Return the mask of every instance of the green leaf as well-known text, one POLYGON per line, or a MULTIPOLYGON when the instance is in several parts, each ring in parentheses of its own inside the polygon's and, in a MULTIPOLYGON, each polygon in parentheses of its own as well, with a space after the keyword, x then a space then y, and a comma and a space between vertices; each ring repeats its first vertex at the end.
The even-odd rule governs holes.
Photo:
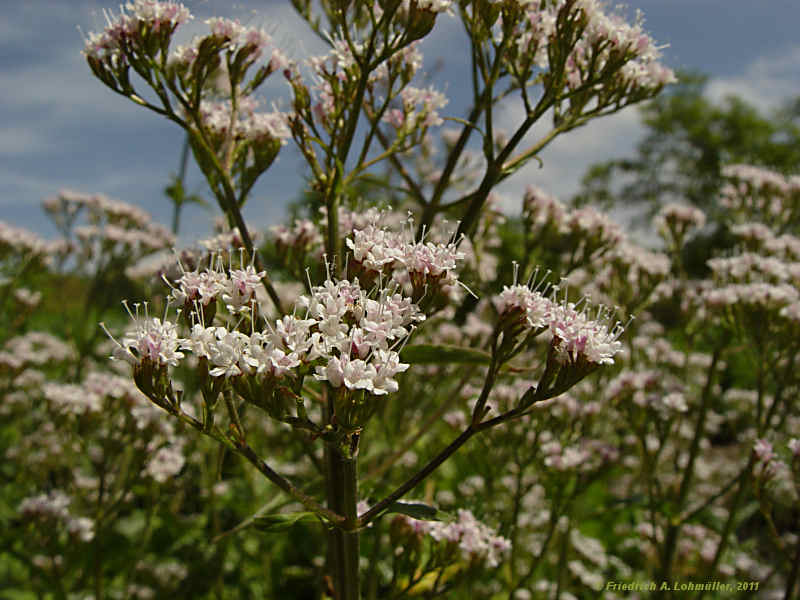
POLYGON ((402 361, 414 364, 438 364, 457 363, 480 364, 489 364, 492 356, 481 350, 448 345, 419 344, 404 347, 400 353, 400 357, 402 361))
POLYGON ((384 514, 395 513, 406 515, 417 520, 436 521, 445 521, 452 520, 451 515, 427 504, 416 502, 395 502, 388 507, 384 514))
POLYGON ((320 522, 319 517, 313 512, 297 512, 291 513, 266 515, 258 517, 253 520, 252 526, 262 531, 269 532, 273 532, 284 531, 299 522, 320 522))

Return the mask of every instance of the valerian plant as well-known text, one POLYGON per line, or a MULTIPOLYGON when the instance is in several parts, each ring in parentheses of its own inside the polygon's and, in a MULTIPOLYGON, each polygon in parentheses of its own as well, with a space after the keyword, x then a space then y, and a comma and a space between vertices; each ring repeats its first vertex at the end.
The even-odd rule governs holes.
MULTIPOLYGON (((309 58, 303 69, 287 58, 264 31, 223 18, 208 19, 209 32, 178 48, 171 43, 176 30, 193 16, 181 3, 138 0, 109 15, 106 29, 88 36, 84 53, 93 74, 111 89, 185 129, 193 155, 242 249, 210 252, 165 280, 171 291, 161 318, 147 300, 127 307, 134 324, 123 334, 114 336, 114 357, 130 363, 135 384, 151 401, 184 424, 214 439, 243 458, 308 512, 285 519, 319 518, 329 530, 327 564, 333 597, 350 600, 361 597, 360 538, 388 511, 424 517, 426 510, 399 502, 474 436, 521 418, 568 391, 620 353, 622 328, 612 311, 571 297, 524 262, 522 273, 491 298, 492 320, 480 347, 438 347, 408 341, 480 281, 480 239, 492 229, 487 217, 493 188, 520 169, 558 135, 653 96, 674 77, 659 61, 659 50, 638 21, 630 24, 596 0, 461 1, 320 2, 325 26, 309 2, 294 1, 295 8, 330 45, 327 55, 309 58), (359 507, 359 454, 368 450, 377 413, 384 413, 403 385, 413 385, 417 365, 443 362, 481 364, 482 380, 461 433, 404 481, 374 501, 359 507), (291 313, 263 265, 241 211, 256 182, 291 138, 307 163, 310 189, 321 198, 325 218, 284 238, 284 245, 321 241, 324 281, 308 280, 291 313), (468 37, 472 79, 472 107, 452 140, 436 178, 418 178, 414 154, 429 153, 431 131, 442 124, 447 98, 436 88, 415 83, 423 61, 417 41, 435 32, 437 20, 458 17, 468 37), (322 447, 323 498, 275 470, 252 443, 258 425, 250 407, 291 428, 306 442, 311 460, 320 460, 314 446, 322 447), (374 212, 361 224, 342 227, 356 186, 372 177, 378 164, 389 165, 403 195, 398 201, 416 215, 393 227, 391 213, 374 212), (276 72, 286 79, 293 94, 289 113, 259 111, 258 88, 276 72), (472 134, 480 134, 482 156, 472 191, 459 195, 454 188, 472 134), (497 383, 519 368, 520 358, 532 365, 517 395, 502 408, 493 401, 497 383), (524 107, 524 119, 504 136, 494 126, 499 106, 514 101, 524 107), (528 146, 527 133, 547 115, 553 124, 544 136, 528 146), (468 254, 478 276, 466 282, 459 276, 468 254), (458 225, 447 232, 443 217, 453 218, 458 225), (272 308, 258 299, 262 285, 272 308)), ((452 525, 411 528, 461 547, 466 556, 484 556, 490 566, 496 565, 510 545, 465 511, 452 525)), ((418 590, 431 594, 450 584, 448 549, 429 548, 413 560, 426 560, 436 576, 424 585, 413 562, 395 571, 408 573, 394 584, 399 595, 418 590)), ((595 215, 575 215, 575 244, 582 235, 579 260, 587 260, 606 239, 585 236, 595 215)))
POLYGON ((638 19, 631 25, 593 1, 417 2, 293 4, 331 52, 295 65, 259 29, 224 19, 209 19, 207 33, 178 48, 172 38, 192 15, 178 3, 138 1, 109 16, 106 31, 89 35, 84 52, 92 70, 113 90, 179 124, 225 218, 221 231, 196 247, 170 253, 173 237, 138 208, 102 196, 63 192, 44 203, 63 238, 56 243, 0 222, 0 441, 3 445, 0 544, 0 579, 20 597, 131 597, 534 598, 630 597, 636 582, 657 581, 656 595, 710 596, 739 580, 741 597, 795 597, 800 566, 796 504, 800 487, 796 365, 800 288, 797 177, 744 165, 727 165, 716 212, 666 202, 653 223, 661 247, 643 249, 606 215, 528 186, 518 216, 503 214, 495 188, 553 139, 588 120, 652 96, 672 77, 638 19), (240 215, 259 178, 292 141, 306 161, 308 209, 260 240, 240 215), (448 116, 444 85, 423 75, 419 41, 453 17, 462 23, 469 42, 471 105, 462 119, 448 116), (289 112, 279 112, 260 92, 267 77, 285 80, 292 98, 289 112), (510 132, 497 129, 499 111, 517 105, 524 114, 510 132))

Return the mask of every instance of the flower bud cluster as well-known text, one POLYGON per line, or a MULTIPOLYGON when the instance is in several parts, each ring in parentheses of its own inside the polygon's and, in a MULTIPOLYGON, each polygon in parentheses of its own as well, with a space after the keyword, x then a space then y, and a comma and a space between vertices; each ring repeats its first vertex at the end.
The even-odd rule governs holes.
POLYGON ((435 543, 459 549, 463 559, 469 562, 476 561, 483 562, 489 568, 496 568, 512 548, 510 541, 498 534, 487 525, 477 520, 471 511, 464 509, 458 509, 457 519, 451 522, 423 521, 404 516, 397 517, 401 521, 408 525, 415 534, 429 536, 435 543))
POLYGON ((50 217, 61 230, 67 238, 74 236, 70 243, 76 245, 78 257, 87 261, 93 261, 109 254, 123 255, 130 260, 138 260, 152 253, 173 247, 175 240, 174 235, 161 225, 154 222, 146 212, 130 204, 109 198, 101 194, 83 194, 63 189, 57 195, 44 200, 44 207, 50 217), (79 224, 79 218, 83 219, 83 224, 79 224))
POLYGON ((48 241, 25 229, 14 227, 3 221, 0 221, 0 259, 3 259, 10 255, 35 256, 43 258, 47 258, 50 254, 59 250, 60 246, 48 241))
POLYGON ((687 233, 693 229, 700 229, 705 225, 706 217, 704 213, 699 209, 690 205, 675 203, 670 203, 661 208, 657 215, 653 218, 653 225, 663 238, 669 239, 679 246, 687 233))
POLYGON ((441 125, 444 121, 439 115, 438 110, 445 107, 449 101, 445 95, 431 87, 424 89, 409 86, 402 89, 400 93, 402 104, 402 109, 398 108, 388 110, 382 119, 397 129, 399 133, 409 134, 418 129, 425 129, 429 127, 441 125))
POLYGON ((800 282, 800 262, 785 262, 776 257, 747 252, 730 257, 709 259, 707 263, 714 275, 720 278, 745 282, 766 280, 780 282, 795 281, 800 282))
MULTIPOLYGON (((291 227, 283 225, 272 226, 270 230, 276 241, 279 251, 284 251, 292 250, 301 253, 311 253, 322 249, 323 239, 316 224, 307 219, 296 219, 291 227)), ((342 226, 342 221, 340 217, 339 225, 342 226)))
POLYGON ((722 170, 722 175, 730 180, 721 188, 719 201, 721 205, 736 213, 741 218, 747 219, 754 218, 771 225, 782 226, 788 224, 796 213, 800 199, 800 176, 784 176, 776 172, 756 166, 739 164, 726 166, 722 170))
POLYGON ((94 523, 91 519, 84 517, 74 517, 69 513, 70 498, 60 490, 54 490, 49 493, 27 498, 22 501, 17 509, 24 518, 39 520, 50 523, 54 522, 61 526, 65 527, 69 534, 82 542, 90 542, 94 537, 94 523))
MULTIPOLYGON (((247 52, 247 57, 250 62, 260 59, 272 42, 271 37, 262 29, 244 26, 237 21, 218 17, 214 17, 206 21, 212 36, 224 40, 227 48, 234 53, 247 52)), ((278 48, 272 48, 268 67, 270 71, 282 70, 289 66, 289 61, 278 48)))
POLYGON ((32 331, 25 334, 8 339, 0 351, 0 368, 5 367, 15 371, 29 365, 40 366, 55 363, 61 363, 74 358, 75 352, 72 347, 60 339, 46 332, 32 331))
MULTIPOLYGON (((236 139, 252 142, 268 140, 278 140, 281 145, 285 145, 291 136, 287 123, 287 115, 279 111, 265 112, 256 112, 257 102, 251 98, 247 97, 241 99, 238 106, 237 118, 233 122, 233 134, 236 139)), ((200 106, 200 115, 204 125, 212 135, 216 137, 219 144, 227 138, 231 124, 231 101, 215 102, 203 100, 200 106)))
POLYGON ((594 319, 587 316, 588 306, 586 303, 580 311, 574 303, 556 301, 551 297, 523 285, 505 286, 503 290, 493 301, 500 316, 500 323, 517 335, 517 327, 521 324, 528 330, 547 329, 552 336, 552 345, 557 359, 562 365, 584 361, 590 364, 613 364, 613 356, 621 350, 622 344, 617 340, 625 328, 618 322, 611 325, 610 314, 604 306, 599 306, 594 319))
POLYGON ((153 0, 134 0, 121 7, 119 15, 115 16, 106 12, 107 25, 101 33, 90 32, 85 44, 84 53, 88 58, 118 66, 126 62, 124 48, 141 43, 150 35, 160 35, 167 39, 177 27, 193 18, 189 10, 183 4, 170 1, 164 2, 153 0))
MULTIPOLYGON (((443 123, 437 111, 448 103, 445 96, 432 88, 421 89, 408 85, 422 64, 422 56, 415 43, 406 37, 384 40, 378 37, 368 56, 366 44, 356 40, 332 39, 330 51, 326 55, 309 58, 308 64, 314 76, 313 85, 308 89, 297 72, 290 77, 295 97, 295 111, 308 124, 316 128, 318 123, 331 133, 339 129, 354 110, 362 109, 351 104, 359 88, 362 66, 369 64, 371 70, 366 74, 365 103, 372 105, 364 111, 396 128, 397 141, 406 140, 405 146, 422 142, 426 128, 443 123), (385 57, 380 63, 373 63, 375 55, 385 57)), ((299 132, 304 128, 298 119, 299 132)))
POLYGON ((136 366, 151 365, 159 368, 178 365, 186 350, 207 361, 209 376, 228 378, 243 375, 261 375, 277 378, 285 377, 293 370, 306 366, 315 367, 315 378, 327 382, 333 387, 365 391, 375 396, 397 391, 398 385, 394 377, 410 366, 401 362, 394 347, 409 336, 414 323, 424 320, 424 316, 413 302, 396 291, 398 286, 376 288, 372 294, 361 288, 357 280, 327 280, 324 285, 312 288, 310 296, 301 296, 292 315, 285 316, 263 330, 255 330, 255 291, 264 275, 249 266, 243 269, 230 269, 227 273, 219 268, 183 273, 172 288, 171 298, 183 306, 193 323, 188 337, 179 337, 175 323, 148 316, 146 305, 142 316, 138 305, 129 313, 134 323, 118 343, 113 356, 136 366), (251 334, 224 326, 212 325, 218 298, 231 314, 251 315, 251 334), (296 316, 298 309, 305 312, 303 319, 296 316))
POLYGON ((529 185, 526 189, 523 201, 523 213, 526 223, 539 229, 551 225, 560 229, 566 220, 567 210, 565 206, 554 196, 548 193, 537 186, 529 185))
POLYGON ((456 267, 465 257, 454 240, 444 243, 414 240, 410 219, 401 233, 395 233, 379 223, 380 213, 376 219, 372 220, 363 228, 355 228, 345 242, 352 254, 352 260, 349 264, 349 269, 358 275, 363 274, 369 281, 387 275, 398 284, 403 285, 414 300, 418 301, 427 294, 436 295, 439 291, 454 287, 457 283, 456 267))
POLYGON ((648 250, 624 239, 619 244, 597 261, 572 271, 566 278, 571 287, 577 287, 583 290, 584 294, 607 304, 616 303, 625 308, 630 312, 641 305, 667 276, 670 271, 670 260, 665 254, 648 250))
POLYGON ((523 201, 523 217, 530 236, 539 241, 536 245, 543 246, 550 245, 569 248, 573 256, 582 256, 587 259, 596 253, 616 246, 624 240, 624 235, 620 227, 606 215, 591 207, 585 207, 573 210, 569 210, 555 197, 534 186, 528 186, 523 201))
POLYGON ((773 447, 772 443, 763 438, 755 439, 752 450, 755 458, 756 475, 762 480, 768 480, 773 479, 781 471, 788 475, 786 467, 779 458, 773 447))
POLYGON ((622 96, 655 90, 676 80, 673 71, 659 62, 662 54, 650 36, 642 30, 643 18, 639 13, 634 23, 628 23, 620 15, 606 13, 604 3, 599 0, 549 0, 545 2, 519 2, 520 7, 508 8, 499 15, 497 26, 493 30, 496 44, 509 34, 514 43, 513 48, 509 50, 507 60, 514 65, 514 72, 529 76, 534 69, 555 73, 563 69, 565 82, 569 90, 589 89, 601 81, 615 88, 622 96), (564 60, 563 48, 554 49, 553 44, 569 40, 568 54, 564 60))

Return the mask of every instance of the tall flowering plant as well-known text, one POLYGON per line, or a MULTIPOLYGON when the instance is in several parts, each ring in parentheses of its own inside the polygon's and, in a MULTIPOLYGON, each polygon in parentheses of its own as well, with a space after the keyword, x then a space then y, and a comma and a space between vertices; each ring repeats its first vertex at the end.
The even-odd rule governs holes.
MULTIPOLYGON (((400 502, 474 436, 529 415, 614 360, 622 348, 622 326, 611 311, 571 296, 527 263, 499 293, 490 291, 485 253, 498 217, 492 209, 492 188, 516 172, 559 134, 653 96, 674 77, 659 61, 659 50, 638 21, 629 24, 597 0, 485 1, 321 2, 326 26, 304 0, 292 4, 331 49, 300 66, 287 58, 264 31, 219 17, 207 20, 208 32, 182 47, 171 44, 176 30, 193 16, 179 3, 135 0, 109 16, 105 30, 89 34, 83 53, 94 75, 112 90, 185 129, 192 152, 240 246, 221 245, 164 274, 167 300, 157 313, 153 302, 126 304, 133 323, 123 334, 112 333, 114 358, 129 363, 136 387, 168 414, 239 455, 306 510, 277 517, 279 523, 318 518, 329 530, 326 570, 332 595, 343 600, 361 597, 360 539, 387 512, 440 518, 431 506, 400 502), (403 481, 374 499, 360 502, 358 457, 368 451, 379 422, 422 374, 421 370, 435 364, 480 364, 481 378, 460 433, 403 481), (324 274, 306 272, 305 291, 291 304, 268 273, 240 211, 255 184, 291 139, 307 163, 310 189, 321 199, 323 217, 280 230, 278 253, 294 257, 295 275, 304 276, 302 266, 317 259, 325 265, 324 274), (469 39, 472 70, 472 106, 459 130, 445 138, 440 172, 425 167, 436 151, 431 133, 444 122, 447 99, 439 90, 415 82, 423 61, 417 41, 434 32, 438 20, 459 18, 469 39), (309 457, 325 476, 321 495, 274 469, 255 443, 266 418, 288 427, 306 444, 309 457), (489 323, 473 345, 414 342, 484 287, 489 293, 489 323), (401 191, 398 203, 414 215, 409 219, 388 211, 349 212, 355 190, 374 179, 377 165, 390 167, 389 183, 401 191), (259 110, 258 88, 276 72, 285 78, 293 94, 290 112, 259 110), (499 106, 512 102, 522 105, 524 118, 509 135, 494 130, 499 106), (497 403, 498 382, 524 372, 524 383, 504 403, 497 403), (482 136, 478 170, 462 173, 471 136, 482 136), (545 115, 553 118, 548 132, 528 146, 528 134, 545 115), (449 230, 445 217, 458 223, 449 230)), ((463 510, 457 520, 440 527, 393 521, 393 538, 409 545, 427 535, 440 546, 406 555, 428 556, 436 577, 431 583, 407 568, 398 592, 445 590, 458 547, 463 557, 496 566, 509 549, 508 541, 463 510)), ((584 210, 567 224, 586 259, 608 244, 614 233, 599 216, 584 210)))

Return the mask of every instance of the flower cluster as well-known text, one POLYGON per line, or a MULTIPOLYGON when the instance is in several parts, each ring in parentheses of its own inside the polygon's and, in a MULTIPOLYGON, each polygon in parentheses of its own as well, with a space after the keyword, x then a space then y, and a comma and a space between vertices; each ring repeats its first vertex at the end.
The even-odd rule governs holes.
POLYGON ((587 315, 588 307, 585 303, 580 311, 575 303, 558 302, 536 290, 523 285, 504 286, 503 290, 494 300, 494 304, 500 316, 501 323, 518 324, 521 320, 526 328, 531 330, 546 329, 552 334, 552 343, 556 358, 562 364, 574 363, 582 360, 592 364, 613 364, 613 356, 619 352, 622 346, 618 339, 625 328, 618 322, 611 324, 609 311, 600 305, 594 320, 587 315))
POLYGON ((12 226, 3 221, 0 221, 0 259, 4 258, 8 255, 36 256, 44 258, 59 248, 51 242, 46 241, 30 231, 12 226))
POLYGON ((12 370, 18 370, 27 365, 35 365, 40 366, 55 363, 60 363, 74 358, 75 352, 73 348, 62 340, 46 332, 32 331, 25 334, 7 340, 0 352, 0 367, 6 367, 12 370))
POLYGON ((124 5, 117 16, 106 13, 108 24, 102 32, 89 34, 85 44, 84 53, 88 58, 109 63, 115 66, 126 62, 125 53, 126 47, 143 42, 146 36, 154 34, 171 35, 175 28, 193 18, 189 10, 183 4, 170 1, 164 2, 153 0, 135 0, 124 5))
POLYGON ((404 134, 408 134, 419 129, 425 130, 429 127, 441 125, 444 121, 439 115, 438 110, 445 107, 449 101, 445 95, 432 88, 424 89, 408 86, 401 90, 400 95, 402 103, 402 109, 396 108, 387 111, 382 119, 404 134))
POLYGON ((134 323, 117 345, 114 356, 136 366, 146 362, 160 367, 177 365, 187 350, 208 362, 210 376, 227 378, 242 375, 261 375, 280 378, 302 365, 316 366, 315 378, 329 383, 332 387, 366 391, 375 396, 397 391, 396 375, 406 370, 409 365, 401 362, 394 347, 408 337, 414 323, 424 320, 424 316, 413 302, 396 291, 398 286, 376 290, 375 297, 359 286, 358 280, 327 280, 324 285, 312 288, 311 295, 299 297, 294 314, 283 316, 265 330, 257 331, 254 311, 255 291, 264 274, 249 266, 243 269, 232 269, 226 273, 220 269, 186 272, 178 279, 171 295, 191 317, 193 325, 187 338, 179 337, 177 326, 172 322, 149 316, 145 305, 143 317, 138 305, 129 313, 134 323), (251 312, 252 326, 251 334, 208 323, 214 314, 218 298, 232 314, 251 312), (303 319, 296 316, 298 309, 305 312, 303 319))
POLYGON ((149 214, 133 205, 98 194, 84 194, 63 189, 57 195, 47 198, 43 204, 47 213, 64 235, 66 240, 76 251, 78 259, 94 263, 109 255, 113 255, 134 261, 156 252, 170 248, 174 245, 175 236, 161 225, 154 222, 149 214))
POLYGON ((800 282, 800 262, 787 263, 774 256, 766 256, 755 253, 746 252, 730 257, 709 259, 707 263, 716 277, 746 282, 770 280, 781 282, 794 280, 800 282))
POLYGON ((706 216, 702 211, 695 207, 688 205, 677 203, 670 203, 661 208, 657 215, 654 218, 653 223, 656 229, 663 237, 668 238, 679 246, 687 232, 694 228, 701 229, 705 224, 706 220, 706 216))
POLYGON ((398 385, 393 376, 408 369, 409 365, 401 362, 398 353, 392 348, 410 334, 413 324, 424 319, 417 306, 400 294, 382 290, 377 299, 369 298, 354 279, 353 283, 344 280, 334 283, 328 280, 324 286, 313 288, 311 297, 302 297, 299 304, 307 309, 307 313, 318 330, 307 342, 314 353, 327 360, 326 364, 317 367, 315 377, 328 382, 333 388, 345 387, 352 390, 363 389, 375 396, 397 391, 398 385))
MULTIPOLYGON (((257 272, 251 264, 239 269, 231 269, 226 272, 212 254, 210 260, 211 264, 216 266, 200 270, 186 271, 182 269, 182 273, 173 286, 165 277, 165 280, 172 289, 170 296, 179 306, 183 306, 186 312, 190 313, 200 304, 205 307, 218 298, 223 300, 228 310, 233 314, 251 311, 256 298, 256 290, 260 287, 262 278, 266 275, 265 271, 257 272)), ((202 320, 203 314, 199 314, 202 320)))
MULTIPOLYGON (((286 114, 279 111, 265 112, 256 112, 257 102, 251 98, 247 97, 240 100, 236 118, 233 122, 233 134, 236 139, 250 141, 278 140, 281 145, 285 145, 291 135, 288 127, 286 114)), ((212 135, 222 141, 226 138, 232 123, 231 106, 230 101, 218 102, 203 100, 200 106, 200 114, 204 125, 212 135)))
MULTIPOLYGON (((518 3, 523 6, 522 12, 508 11, 502 17, 514 19, 513 30, 514 50, 509 52, 509 60, 514 62, 516 73, 529 73, 532 68, 556 70, 561 53, 551 51, 553 40, 569 39, 568 30, 578 31, 564 64, 566 85, 573 91, 604 78, 613 77, 619 88, 634 92, 641 90, 654 89, 675 81, 674 73, 659 62, 661 52, 650 36, 643 31, 641 13, 633 24, 628 23, 619 15, 606 13, 601 0, 581 0, 575 3, 564 0, 551 0, 541 3, 518 3)), ((495 41, 499 44, 510 23, 499 21, 494 29, 495 41)))
POLYGON ((591 207, 585 207, 572 210, 568 210, 557 198, 534 186, 528 186, 523 201, 523 216, 529 236, 536 240, 536 246, 554 246, 568 248, 571 255, 588 260, 601 253, 620 244, 625 239, 621 228, 606 215, 591 207))
POLYGON ((444 243, 414 240, 410 221, 407 222, 403 232, 398 234, 379 224, 381 213, 373 213, 373 218, 362 228, 355 228, 345 242, 352 254, 352 260, 349 266, 353 273, 365 276, 369 281, 387 275, 397 283, 405 286, 413 299, 417 302, 427 294, 435 295, 439 290, 454 287, 457 282, 456 267, 465 257, 454 240, 444 243))
POLYGON ((785 176, 770 170, 750 165, 728 165, 722 169, 722 175, 730 180, 721 189, 719 202, 725 207, 736 213, 741 218, 748 219, 752 217, 772 225, 781 226, 788 223, 794 218, 800 198, 800 176, 785 176))
POLYGON ((611 324, 609 311, 602 306, 598 309, 596 317, 592 319, 587 316, 587 306, 578 312, 575 304, 565 302, 556 305, 549 322, 549 327, 552 334, 557 358, 561 363, 576 362, 580 359, 592 364, 613 364, 613 356, 621 350, 622 344, 617 340, 625 328, 618 322, 611 324))
POLYGON ((167 365, 176 366, 184 355, 178 348, 182 340, 178 337, 176 325, 166 319, 162 320, 156 317, 150 317, 147 312, 147 304, 144 308, 144 316, 140 315, 139 304, 135 304, 135 313, 125 304, 126 309, 134 323, 126 332, 121 341, 116 343, 116 347, 113 353, 113 359, 123 360, 134 366, 140 365, 145 362, 161 367, 167 365))
POLYGON ((279 248, 285 250, 292 249, 300 251, 309 251, 322 248, 323 238, 319 231, 318 227, 311 221, 307 219, 296 219, 291 227, 283 225, 272 226, 270 230, 274 237, 279 248))
POLYGON ((510 551, 511 545, 509 540, 499 535, 487 525, 477 520, 471 511, 459 508, 457 515, 457 519, 451 522, 423 521, 404 516, 397 517, 400 521, 406 524, 418 535, 428 535, 434 542, 458 549, 464 560, 470 562, 476 560, 483 562, 490 568, 497 567, 506 554, 510 551))
POLYGON ((49 493, 27 498, 20 503, 18 510, 21 515, 26 518, 58 523, 66 527, 68 533, 83 542, 90 542, 94 537, 94 523, 91 519, 84 517, 73 517, 68 509, 71 502, 69 497, 58 489, 49 493))
POLYGON ((735 283, 718 287, 711 288, 705 291, 704 298, 710 307, 748 306, 777 311, 795 302, 800 298, 800 293, 795 286, 784 284, 773 285, 768 283, 759 282, 755 283, 739 284, 735 283))

